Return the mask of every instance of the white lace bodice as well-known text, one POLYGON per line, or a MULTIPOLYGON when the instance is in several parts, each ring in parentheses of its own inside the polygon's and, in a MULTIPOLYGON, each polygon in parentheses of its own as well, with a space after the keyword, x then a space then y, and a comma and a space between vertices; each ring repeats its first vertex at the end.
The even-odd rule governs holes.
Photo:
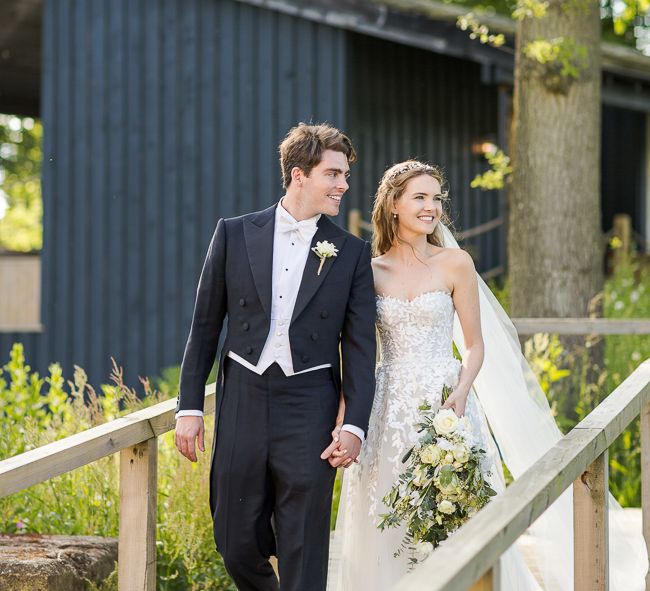
POLYGON ((422 293, 411 300, 404 300, 388 296, 377 296, 377 325, 380 337, 381 355, 382 364, 430 365, 433 359, 449 359, 453 357, 452 338, 454 310, 452 298, 448 292, 439 290, 422 293))

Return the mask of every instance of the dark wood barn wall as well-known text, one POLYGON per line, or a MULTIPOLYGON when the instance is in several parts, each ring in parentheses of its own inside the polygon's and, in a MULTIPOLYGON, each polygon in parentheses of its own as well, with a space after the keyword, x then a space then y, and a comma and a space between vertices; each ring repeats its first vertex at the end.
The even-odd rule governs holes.
POLYGON ((44 125, 44 168, 43 335, 37 336, 2 334, 2 358, 6 360, 12 340, 25 341, 29 362, 42 371, 50 361, 60 361, 69 377, 74 363, 86 368, 94 384, 108 379, 111 355, 124 365, 129 381, 179 363, 189 328, 196 285, 204 255, 217 219, 265 207, 282 194, 276 148, 287 129, 300 120, 325 120, 344 127, 345 31, 229 0, 48 0, 44 6, 42 117, 44 125))

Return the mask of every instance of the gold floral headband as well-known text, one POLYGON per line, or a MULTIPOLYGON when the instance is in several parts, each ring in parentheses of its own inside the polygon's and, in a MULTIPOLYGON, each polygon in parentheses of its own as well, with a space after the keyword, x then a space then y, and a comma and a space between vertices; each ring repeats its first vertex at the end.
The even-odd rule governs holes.
POLYGON ((436 169, 431 166, 418 162, 411 162, 407 164, 392 172, 386 180, 391 180, 410 170, 419 170, 425 173, 436 172, 436 169))

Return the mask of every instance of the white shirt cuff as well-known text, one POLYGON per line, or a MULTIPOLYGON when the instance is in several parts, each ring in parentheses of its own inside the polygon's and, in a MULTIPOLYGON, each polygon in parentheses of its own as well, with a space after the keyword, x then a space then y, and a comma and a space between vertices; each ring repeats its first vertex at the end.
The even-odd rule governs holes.
POLYGON ((203 411, 197 410, 181 410, 176 413, 175 418, 176 420, 180 417, 187 416, 194 416, 203 417, 204 415, 203 411))
POLYGON ((347 431, 355 435, 360 439, 363 444, 364 440, 364 431, 358 427, 348 424, 344 424, 341 429, 343 431, 347 431))

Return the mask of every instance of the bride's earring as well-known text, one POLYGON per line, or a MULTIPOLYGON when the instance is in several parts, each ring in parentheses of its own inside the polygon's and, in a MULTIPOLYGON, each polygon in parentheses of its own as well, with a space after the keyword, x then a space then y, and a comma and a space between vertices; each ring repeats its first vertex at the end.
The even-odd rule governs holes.
POLYGON ((393 213, 393 219, 396 220, 397 220, 397 214, 395 213, 393 213))

